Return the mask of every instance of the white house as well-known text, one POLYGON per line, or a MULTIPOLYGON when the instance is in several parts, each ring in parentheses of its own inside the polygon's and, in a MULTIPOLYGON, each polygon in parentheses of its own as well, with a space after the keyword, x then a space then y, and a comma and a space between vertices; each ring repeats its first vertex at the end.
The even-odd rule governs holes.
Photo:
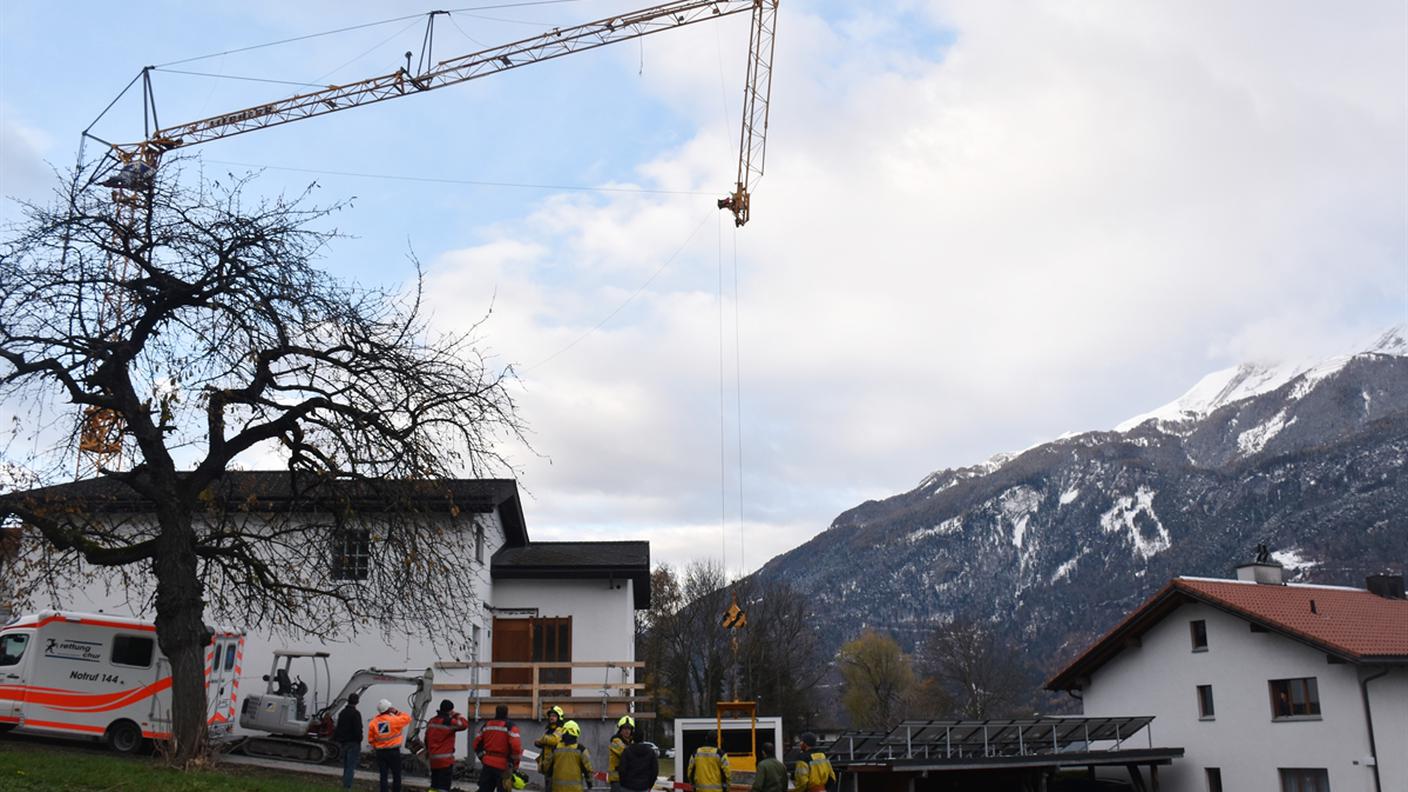
POLYGON ((1185 757, 1160 777, 1164 789, 1182 792, 1408 792, 1408 608, 1402 575, 1371 576, 1368 589, 1282 583, 1280 565, 1262 563, 1238 567, 1238 580, 1176 577, 1049 681, 1048 689, 1069 691, 1080 699, 1086 716, 1135 712, 1155 716, 1156 740, 1185 748, 1185 757))
MULTIPOLYGON (((238 674, 245 689, 262 689, 275 649, 328 653, 329 678, 309 679, 315 665, 310 659, 289 669, 311 686, 336 690, 357 668, 420 669, 436 665, 437 699, 450 698, 471 715, 500 701, 510 704, 516 718, 534 717, 546 706, 561 703, 578 720, 610 721, 635 707, 638 690, 634 630, 635 611, 649 606, 649 542, 530 542, 516 482, 509 480, 448 480, 416 485, 421 505, 445 520, 447 542, 458 542, 465 590, 461 634, 425 641, 363 625, 353 632, 291 637, 251 628, 238 674)), ((298 509, 297 518, 331 526, 322 545, 307 547, 306 563, 327 565, 335 577, 355 581, 375 562, 375 514, 386 505, 357 490, 357 484, 322 483, 324 500, 329 492, 356 501, 355 522, 333 520, 309 509, 307 496, 295 497, 287 470, 227 473, 215 497, 235 501, 250 518, 298 509)), ((120 483, 105 478, 5 495, 0 501, 21 498, 36 499, 139 524, 152 506, 120 483)), ((42 606, 146 618, 145 594, 95 585, 75 585, 42 606)), ((385 696, 398 701, 406 692, 387 690, 385 696)))

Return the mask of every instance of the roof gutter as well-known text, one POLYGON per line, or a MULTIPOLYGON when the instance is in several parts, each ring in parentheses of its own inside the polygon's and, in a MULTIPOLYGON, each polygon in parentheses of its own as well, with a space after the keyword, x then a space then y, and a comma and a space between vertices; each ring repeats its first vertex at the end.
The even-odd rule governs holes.
POLYGON ((1368 687, 1368 683, 1388 674, 1391 669, 1386 668, 1368 677, 1361 677, 1359 684, 1364 708, 1365 718, 1369 741, 1370 756, 1373 763, 1373 772, 1376 792, 1382 792, 1382 788, 1378 763, 1374 728, 1368 687))

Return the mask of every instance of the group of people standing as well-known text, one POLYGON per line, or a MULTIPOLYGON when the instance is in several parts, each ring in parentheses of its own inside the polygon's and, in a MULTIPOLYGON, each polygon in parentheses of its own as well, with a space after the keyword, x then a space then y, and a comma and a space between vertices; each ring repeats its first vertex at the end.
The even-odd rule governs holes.
MULTIPOLYGON (((577 792, 590 787, 595 772, 587 748, 579 744, 580 728, 576 721, 564 720, 564 711, 557 705, 548 710, 544 734, 534 742, 541 751, 538 762, 544 777, 545 792, 577 792)), ((653 747, 641 741, 636 731, 636 724, 633 716, 625 715, 618 719, 616 731, 609 745, 607 777, 611 792, 649 792, 659 776, 658 758, 653 747)))
MULTIPOLYGON (((538 763, 546 792, 585 792, 591 788, 595 772, 587 746, 580 744, 581 728, 575 721, 566 719, 564 709, 555 705, 547 711, 545 732, 533 742, 540 751, 538 763)), ((519 770, 523 749, 519 729, 508 717, 508 707, 500 703, 471 745, 480 761, 479 792, 508 792, 522 788, 526 778, 519 770)), ((650 792, 660 774, 655 748, 639 738, 633 716, 621 716, 609 747, 607 778, 611 792, 650 792)), ((376 754, 381 792, 402 792, 402 748, 412 718, 383 699, 378 704, 378 715, 367 725, 366 738, 376 754)), ((451 789, 456 735, 469 728, 469 721, 454 710, 452 702, 446 699, 426 725, 425 748, 431 771, 431 789, 447 792, 451 789)), ((729 792, 730 765, 711 733, 690 758, 682 779, 696 792, 729 792)), ((791 778, 797 792, 826 792, 837 778, 824 752, 816 751, 817 737, 810 732, 799 737, 801 753, 791 778)), ((355 770, 360 759, 362 731, 357 695, 353 694, 339 715, 333 737, 342 749, 344 789, 351 789, 355 770)), ((788 792, 789 775, 771 743, 764 743, 750 792, 788 792)))
MULTIPOLYGON (((365 735, 366 741, 373 749, 379 774, 381 792, 402 792, 402 750, 412 716, 393 707, 390 701, 382 698, 377 705, 378 715, 368 723, 365 735)), ((451 789, 454 760, 455 734, 469 728, 469 721, 454 710, 452 701, 442 700, 435 716, 427 722, 425 741, 426 754, 430 770, 431 789, 447 792, 451 789)), ((355 771, 360 762, 362 743, 362 718, 357 706, 360 700, 354 692, 339 713, 332 739, 339 744, 343 768, 342 787, 352 789, 355 771)))

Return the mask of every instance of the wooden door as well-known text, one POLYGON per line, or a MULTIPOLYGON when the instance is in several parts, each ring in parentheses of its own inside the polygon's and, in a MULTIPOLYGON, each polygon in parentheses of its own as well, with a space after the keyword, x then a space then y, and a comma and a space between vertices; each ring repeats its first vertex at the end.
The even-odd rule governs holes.
MULTIPOLYGON (((532 621, 526 618, 512 619, 494 618, 491 648, 491 659, 494 663, 513 662, 529 663, 532 659, 532 621)), ((526 697, 531 696, 532 669, 526 668, 493 668, 490 681, 495 685, 490 694, 491 698, 510 697, 526 697), (523 688, 498 686, 522 684, 523 688)))

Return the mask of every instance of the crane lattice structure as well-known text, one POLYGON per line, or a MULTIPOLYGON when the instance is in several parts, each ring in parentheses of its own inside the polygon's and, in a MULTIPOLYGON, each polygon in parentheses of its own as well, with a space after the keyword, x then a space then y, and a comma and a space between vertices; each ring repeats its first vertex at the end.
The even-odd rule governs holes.
POLYGON ((537 63, 715 19, 751 11, 752 19, 740 138, 738 174, 733 192, 718 202, 721 209, 729 209, 740 227, 748 221, 751 188, 763 174, 770 97, 778 0, 679 0, 574 26, 553 29, 544 34, 431 63, 435 17, 451 12, 429 11, 421 65, 412 73, 407 52, 407 65, 391 73, 305 93, 193 121, 160 127, 149 73, 157 67, 146 67, 142 74, 144 110, 148 128, 146 139, 128 143, 111 143, 85 131, 84 135, 110 147, 94 178, 99 179, 117 169, 121 173, 104 183, 116 187, 138 186, 134 177, 148 177, 158 165, 162 155, 170 151, 274 126, 442 88, 537 63))
MULTIPOLYGON (((112 188, 118 212, 129 212, 145 198, 162 157, 170 151, 262 129, 438 89, 621 42, 747 12, 752 14, 737 175, 733 191, 717 201, 718 208, 730 210, 738 227, 749 221, 751 192, 763 174, 771 90, 778 0, 676 0, 570 27, 553 28, 547 33, 435 62, 432 57, 435 19, 448 11, 429 11, 419 64, 412 70, 410 52, 406 53, 406 65, 391 73, 299 94, 274 101, 164 127, 159 124, 151 74, 157 67, 146 66, 129 87, 141 79, 143 96, 144 140, 113 144, 85 129, 83 136, 108 147, 88 182, 112 188)), ((110 411, 97 409, 84 412, 78 447, 100 467, 121 456, 123 423, 110 411)), ((104 311, 104 322, 120 323, 123 307, 111 304, 104 311)), ((105 305, 115 301, 104 296, 105 305)))

